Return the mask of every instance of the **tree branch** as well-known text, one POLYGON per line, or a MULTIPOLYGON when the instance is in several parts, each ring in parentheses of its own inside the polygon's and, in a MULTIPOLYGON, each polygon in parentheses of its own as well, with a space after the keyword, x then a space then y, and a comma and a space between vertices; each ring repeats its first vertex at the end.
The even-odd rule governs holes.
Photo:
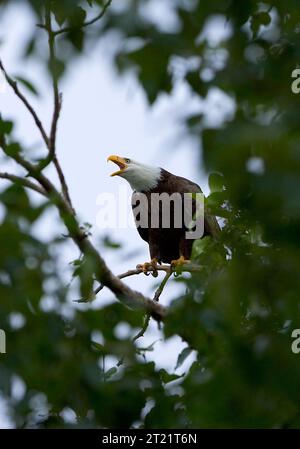
POLYGON ((23 94, 20 91, 17 82, 12 79, 8 74, 0 58, 0 68, 2 71, 8 84, 9 84, 15 93, 16 95, 22 102, 30 113, 34 120, 38 129, 40 132, 44 142, 48 148, 49 142, 48 137, 42 124, 42 123, 34 109, 23 94))
POLYGON ((50 136, 48 140, 48 155, 40 164, 40 168, 41 170, 47 167, 53 161, 61 186, 64 198, 69 203, 70 207, 74 210, 68 188, 63 171, 56 154, 56 141, 57 127, 62 104, 62 94, 59 93, 58 80, 57 74, 55 72, 55 63, 56 59, 55 52, 55 34, 52 29, 51 10, 51 6, 49 2, 46 6, 45 15, 45 27, 48 33, 49 57, 50 65, 52 76, 53 100, 54 105, 51 125, 50 136))
MULTIPOLYGON (((158 302, 161 295, 169 279, 172 275, 174 273, 172 269, 170 267, 168 271, 167 270, 163 280, 156 291, 153 300, 157 302, 158 302)), ((150 322, 151 316, 148 312, 145 316, 144 324, 140 331, 137 333, 133 339, 133 341, 135 341, 143 336, 148 328, 150 322)))
POLYGON ((69 204, 75 214, 75 210, 73 207, 72 201, 69 193, 69 189, 62 169, 57 157, 55 153, 54 157, 53 162, 56 168, 57 173, 61 184, 63 195, 65 199, 69 204))
POLYGON ((50 2, 46 7, 46 25, 48 34, 49 54, 49 58, 52 77, 53 92, 53 96, 54 104, 52 121, 50 134, 49 145, 49 157, 51 163, 55 155, 56 137, 57 125, 61 108, 61 102, 62 98, 58 88, 58 79, 57 74, 55 68, 55 36, 52 30, 52 24, 51 15, 50 2))
POLYGON ((8 180, 18 185, 21 185, 34 191, 44 196, 47 196, 47 192, 41 187, 40 187, 34 183, 25 178, 20 177, 6 172, 0 172, 0 178, 3 179, 8 180))
POLYGON ((51 130, 51 135, 49 139, 40 119, 39 118, 36 112, 25 96, 19 91, 18 85, 8 74, 0 58, 0 68, 4 74, 6 80, 13 90, 16 95, 22 102, 33 117, 37 127, 42 135, 43 140, 47 147, 49 152, 47 157, 42 161, 38 164, 39 170, 43 169, 53 160, 62 188, 63 193, 66 200, 70 205, 71 208, 73 208, 70 196, 68 187, 62 169, 55 153, 55 148, 56 134, 57 124, 61 107, 61 99, 58 93, 58 89, 55 87, 53 87, 54 92, 54 109, 51 130))
POLYGON ((154 296, 153 300, 158 302, 161 295, 170 277, 172 276, 173 272, 171 269, 168 273, 167 271, 163 280, 156 291, 154 296))

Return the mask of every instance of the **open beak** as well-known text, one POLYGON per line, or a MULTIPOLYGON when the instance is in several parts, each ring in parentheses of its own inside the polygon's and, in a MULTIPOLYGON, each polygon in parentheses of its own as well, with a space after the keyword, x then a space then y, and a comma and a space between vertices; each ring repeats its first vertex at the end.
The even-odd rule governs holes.
POLYGON ((120 169, 120 170, 117 171, 111 174, 111 176, 114 176, 119 175, 123 173, 127 167, 127 165, 124 159, 124 158, 114 155, 112 155, 107 158, 107 161, 111 161, 118 165, 120 169))

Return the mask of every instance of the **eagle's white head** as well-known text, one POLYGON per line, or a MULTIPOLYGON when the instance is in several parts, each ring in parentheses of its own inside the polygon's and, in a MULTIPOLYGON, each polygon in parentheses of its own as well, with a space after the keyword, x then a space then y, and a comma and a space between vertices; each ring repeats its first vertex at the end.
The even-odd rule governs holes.
POLYGON ((111 176, 120 176, 124 178, 128 181, 131 186, 133 190, 140 191, 148 191, 155 187, 160 179, 161 173, 161 168, 157 167, 154 167, 140 163, 132 159, 127 158, 114 155, 110 155, 107 160, 113 162, 119 166, 119 170, 111 174, 111 176))

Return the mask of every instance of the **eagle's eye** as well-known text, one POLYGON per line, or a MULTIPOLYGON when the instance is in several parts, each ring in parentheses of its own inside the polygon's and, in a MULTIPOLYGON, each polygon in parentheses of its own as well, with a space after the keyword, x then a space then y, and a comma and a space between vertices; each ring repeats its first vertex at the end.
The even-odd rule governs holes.
POLYGON ((131 161, 131 160, 127 158, 125 158, 125 161, 128 165, 131 161))

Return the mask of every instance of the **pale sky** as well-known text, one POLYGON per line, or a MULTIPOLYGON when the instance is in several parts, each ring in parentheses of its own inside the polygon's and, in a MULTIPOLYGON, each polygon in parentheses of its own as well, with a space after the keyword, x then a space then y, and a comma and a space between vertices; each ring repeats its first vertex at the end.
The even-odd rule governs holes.
MULTIPOLYGON (((106 163, 107 155, 114 154, 128 156, 145 163, 163 167, 173 173, 192 179, 207 193, 207 179, 200 167, 200 154, 196 142, 186 134, 180 123, 180 117, 192 112, 206 111, 208 121, 219 126, 225 114, 231 114, 234 109, 233 101, 220 91, 212 90, 205 101, 199 101, 184 83, 179 80, 171 96, 162 95, 151 109, 147 104, 145 95, 132 75, 118 77, 113 68, 108 48, 113 45, 105 39, 91 52, 87 53, 71 66, 60 87, 63 94, 63 107, 58 130, 57 152, 65 173, 74 203, 82 222, 90 222, 93 226, 93 240, 98 247, 99 237, 107 234, 124 244, 125 250, 119 253, 103 252, 107 263, 116 274, 126 271, 149 259, 147 244, 141 240, 135 229, 98 229, 99 208, 97 198, 104 193, 112 193, 117 197, 120 187, 126 186, 129 198, 132 192, 124 179, 109 176, 115 167, 106 163), (123 256, 137 249, 137 255, 131 258, 123 256)), ((37 99, 26 93, 49 128, 52 108, 51 88, 45 72, 32 62, 24 61, 19 58, 27 31, 31 25, 30 17, 24 7, 19 4, 17 8, 12 6, 5 16, 1 17, 0 40, 0 55, 9 73, 33 80, 43 95, 37 99)), ((39 138, 31 118, 22 105, 9 89, 0 92, 0 109, 4 117, 17 119, 17 136, 29 146, 36 146, 39 138)), ((172 370, 176 364, 178 352, 185 346, 177 336, 165 342, 157 342, 154 351, 147 356, 148 360, 155 360, 159 366, 172 370)), ((129 285, 147 295, 153 295, 157 280, 140 275, 126 280, 129 285)), ((56 214, 50 214, 34 230, 44 239, 57 232, 56 214)), ((167 304, 182 291, 178 284, 170 282, 161 298, 162 304, 167 304)), ((143 348, 162 336, 153 322, 145 337, 139 341, 143 348)), ((74 247, 62 255, 62 268, 69 277, 68 264, 74 255, 79 255, 74 247)), ((104 289, 92 306, 96 309, 114 298, 108 291, 104 289)), ((195 358, 192 354, 178 372, 184 372, 195 358)), ((215 30, 223 29, 217 16, 215 30)), ((79 307, 86 308, 90 305, 77 306, 71 303, 71 308, 79 307)), ((4 417, 0 418, 0 427, 5 425, 4 417)), ((219 34, 208 32, 214 40, 219 34)), ((119 329, 120 333, 126 334, 126 327, 119 329)), ((122 207, 116 202, 117 209, 122 207)), ((0 187, 5 184, 1 180, 0 187)))

